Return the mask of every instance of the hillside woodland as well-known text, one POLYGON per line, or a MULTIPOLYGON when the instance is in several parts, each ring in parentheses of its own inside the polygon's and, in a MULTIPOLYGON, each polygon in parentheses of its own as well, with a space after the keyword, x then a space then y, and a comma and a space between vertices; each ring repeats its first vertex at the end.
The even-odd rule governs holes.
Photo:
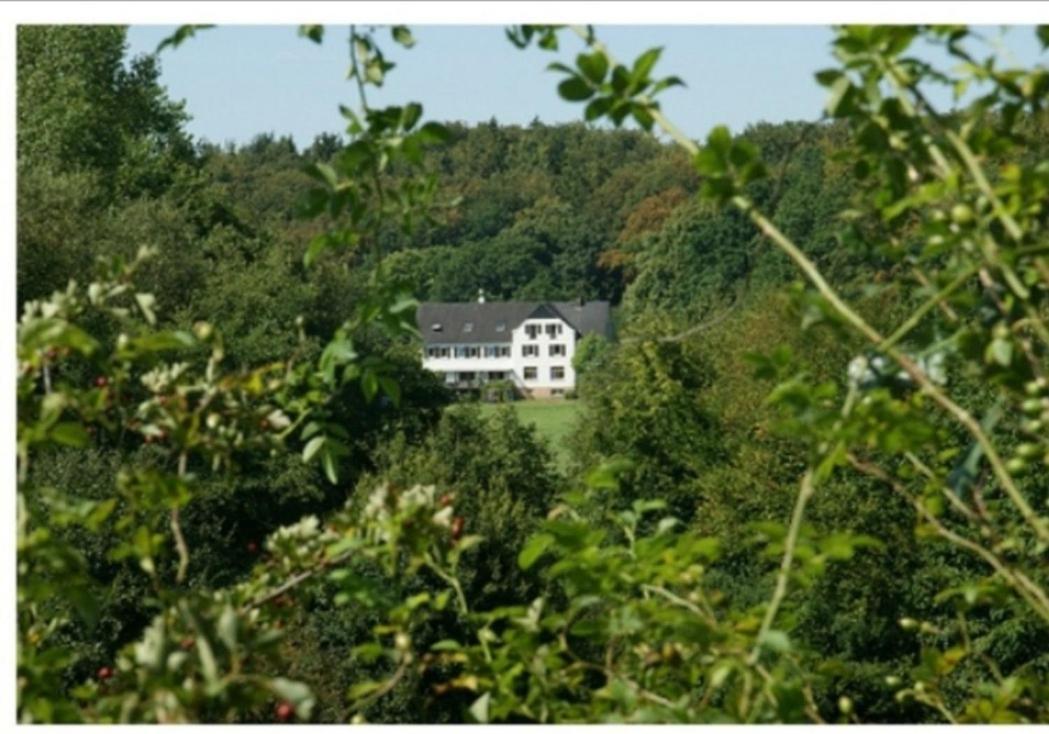
MULTIPOLYGON (((849 27, 836 30, 837 67, 818 74, 830 100, 823 119, 716 130, 701 144, 684 137, 659 110, 657 94, 681 80, 656 74, 658 49, 623 64, 587 29, 526 26, 509 29, 510 42, 549 50, 552 93, 581 104, 578 124, 426 122, 421 105, 343 108, 348 126, 303 148, 266 131, 241 146, 193 139, 185 110, 160 84, 160 55, 129 57, 123 27, 32 26, 18 30, 18 718, 24 722, 1049 722, 1049 259, 1046 237, 1049 195, 1049 69, 1011 67, 965 27, 849 27), (608 299, 615 305, 617 340, 587 339, 579 350, 579 414, 567 470, 513 411, 445 410, 454 398, 419 363, 413 311, 417 300, 472 300, 481 288, 490 299, 608 299), (911 55, 922 44, 940 45, 960 70, 937 69, 911 55), (934 110, 923 90, 953 85, 961 99, 954 110, 934 110), (578 31, 588 49, 573 60, 557 39, 578 31)), ((398 79, 381 48, 414 43, 409 28, 351 29, 351 72, 360 89, 398 79)), ((305 26, 302 42, 342 43, 342 31, 305 26)), ((184 27, 162 53, 193 54, 193 27, 184 27)))

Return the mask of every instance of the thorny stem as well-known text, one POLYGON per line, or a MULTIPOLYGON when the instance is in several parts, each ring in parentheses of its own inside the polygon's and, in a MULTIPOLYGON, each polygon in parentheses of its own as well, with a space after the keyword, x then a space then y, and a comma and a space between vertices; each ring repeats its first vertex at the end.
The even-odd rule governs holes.
POLYGON ((712 614, 693 603, 677 595, 662 587, 647 584, 643 584, 642 589, 656 594, 666 599, 671 603, 675 605, 680 606, 692 612, 706 621, 715 624, 717 620, 712 614))
POLYGON ((350 29, 350 45, 351 73, 355 80, 363 111, 368 111, 368 105, 366 95, 364 80, 361 71, 357 54, 357 41, 359 37, 356 29, 356 25, 351 24, 350 29))
MULTIPOLYGON (((904 371, 946 412, 965 428, 981 447, 1003 489, 1035 534, 1042 542, 1049 543, 1049 528, 1037 515, 1019 490, 1005 466, 1000 454, 985 431, 969 412, 956 403, 939 388, 912 359, 892 346, 884 349, 885 354, 897 362, 904 371)), ((766 236, 791 257, 820 293, 844 319, 876 345, 883 343, 885 338, 847 305, 841 299, 825 280, 813 262, 745 197, 737 196, 734 200, 735 205, 744 211, 766 236)))
POLYGON ((469 615, 470 611, 465 595, 457 578, 453 575, 446 572, 435 562, 434 562, 427 553, 426 560, 426 566, 437 575, 454 590, 461 613, 465 616, 469 615))
POLYGON ((779 608, 785 596, 801 524, 803 519, 806 505, 814 493, 813 472, 810 470, 805 473, 801 481, 800 487, 792 514, 791 520, 784 546, 784 551, 774 590, 756 638, 755 644, 748 659, 749 664, 754 665, 758 660, 762 644, 773 623, 779 608))
POLYGON ((958 547, 964 548, 977 555, 987 563, 1029 603, 1036 613, 1049 623, 1049 601, 1044 592, 1021 571, 1009 568, 993 553, 979 544, 961 536, 947 528, 919 499, 914 497, 898 482, 878 466, 861 460, 849 453, 846 457, 851 466, 860 472, 886 483, 898 494, 908 501, 917 511, 936 531, 942 537, 958 547))
MULTIPOLYGON (((942 118, 914 81, 903 78, 895 64, 881 63, 882 67, 901 94, 901 101, 913 116, 918 111, 902 93, 909 92, 913 95, 919 108, 924 109, 950 143, 979 190, 991 205, 993 211, 1011 238, 1019 245, 1023 239, 1023 230, 1006 208, 988 180, 979 160, 964 139, 943 123, 942 118)), ((1045 343, 1049 345, 1049 331, 1029 302, 1029 291, 1009 264, 997 256, 997 247, 989 236, 982 247, 986 259, 998 268, 1014 292, 1019 296, 1037 334, 1045 343)), ((925 146, 933 156, 940 160, 943 156, 938 146, 930 141, 925 146)), ((1049 284, 1043 261, 1036 257, 1036 266, 1043 278, 1049 284)), ((949 165, 943 173, 946 179, 951 172, 949 165)))
POLYGON ((332 566, 338 565, 348 560, 352 556, 352 551, 347 551, 322 561, 317 565, 292 577, 287 581, 264 595, 247 603, 244 608, 247 611, 261 606, 273 600, 332 566))
MULTIPOLYGON (((1000 485, 1039 539, 1049 544, 1049 530, 1033 510, 1015 484, 994 444, 971 414, 952 400, 908 357, 890 345, 883 350, 944 410, 968 431, 982 448, 1000 485)), ((844 302, 827 282, 813 262, 757 208, 749 198, 737 194, 732 203, 750 218, 762 233, 788 255, 839 315, 877 346, 885 341, 884 337, 844 302)), ((654 122, 691 155, 695 156, 701 148, 685 135, 658 110, 649 110, 654 122)), ((776 589, 762 626, 762 633, 767 632, 786 588, 786 574, 781 567, 776 589)), ((605 46, 579 25, 571 27, 590 47, 603 53, 611 65, 616 62, 605 46)), ((811 476, 807 473, 795 509, 796 518, 799 505, 802 511, 811 491, 811 476)), ((937 144, 929 142, 930 153, 945 172, 951 169, 937 144)), ((993 207, 996 200, 977 164, 977 184, 990 190, 989 198, 993 207)), ((897 75, 897 70, 890 66, 887 70, 897 86, 907 86, 897 75)), ((783 555, 787 569, 794 552, 792 543, 783 555)), ((1015 237, 1016 222, 1009 218, 1002 222, 1015 237)), ((902 101, 912 114, 916 111, 905 96, 902 101)), ((1008 215, 998 202, 995 213, 1008 215)), ((982 551, 987 552, 977 544, 970 544, 982 551)), ((751 656, 756 660, 757 646, 751 656)))
MULTIPOLYGON (((950 305, 941 300, 938 305, 950 322, 957 322, 959 318, 956 312, 952 309, 950 305)), ((933 285, 919 267, 914 267, 912 271, 915 277, 922 286, 931 289, 933 285)))
POLYGON ((881 350, 894 346, 919 324, 928 313, 939 305, 950 295, 969 280, 976 272, 978 267, 974 265, 968 267, 934 296, 923 304, 880 345, 881 350))
MULTIPOLYGON (((188 547, 181 528, 179 512, 179 508, 177 505, 171 508, 170 522, 179 558, 179 563, 176 578, 176 582, 180 584, 185 580, 190 560, 188 547)), ((181 481, 186 473, 187 455, 184 450, 179 456, 178 465, 178 476, 181 481)))

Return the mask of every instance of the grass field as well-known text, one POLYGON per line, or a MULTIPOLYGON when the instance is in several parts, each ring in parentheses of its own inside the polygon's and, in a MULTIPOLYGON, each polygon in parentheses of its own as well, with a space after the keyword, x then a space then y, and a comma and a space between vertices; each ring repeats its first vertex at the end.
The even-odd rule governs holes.
MULTIPOLYGON (((569 459, 569 455, 565 440, 572 430, 580 405, 578 400, 524 400, 508 403, 513 407, 522 423, 535 425, 539 434, 547 439, 561 468, 566 468, 569 459)), ((482 413, 487 416, 497 410, 501 404, 481 404, 482 413)))

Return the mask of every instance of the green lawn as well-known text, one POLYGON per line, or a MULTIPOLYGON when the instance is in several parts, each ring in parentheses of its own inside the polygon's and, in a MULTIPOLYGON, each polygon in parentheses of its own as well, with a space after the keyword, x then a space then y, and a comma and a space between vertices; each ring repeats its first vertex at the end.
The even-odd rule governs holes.
MULTIPOLYGON (((581 405, 578 400, 561 400, 526 400, 516 401, 508 404, 516 411, 522 423, 535 425, 539 434, 547 439, 561 468, 566 468, 569 458, 568 448, 565 440, 573 430, 575 418, 581 405)), ((482 415, 490 415, 498 409, 501 404, 483 403, 481 407, 482 415)))

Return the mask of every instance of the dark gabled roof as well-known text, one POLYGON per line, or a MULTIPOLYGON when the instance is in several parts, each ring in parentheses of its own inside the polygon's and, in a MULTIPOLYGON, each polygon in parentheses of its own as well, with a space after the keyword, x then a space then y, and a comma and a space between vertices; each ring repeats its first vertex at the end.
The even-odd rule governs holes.
POLYGON ((609 339, 613 336, 612 330, 611 307, 609 301, 588 301, 581 303, 577 300, 567 302, 553 302, 552 304, 564 319, 583 336, 592 333, 597 333, 609 339))
POLYGON ((528 318, 561 318, 582 335, 597 331, 610 339, 611 335, 610 305, 607 301, 571 302, 478 302, 456 303, 422 302, 417 311, 417 324, 425 342, 448 344, 471 343, 510 343, 512 331, 528 318), (441 325, 437 331, 433 325, 441 325))

